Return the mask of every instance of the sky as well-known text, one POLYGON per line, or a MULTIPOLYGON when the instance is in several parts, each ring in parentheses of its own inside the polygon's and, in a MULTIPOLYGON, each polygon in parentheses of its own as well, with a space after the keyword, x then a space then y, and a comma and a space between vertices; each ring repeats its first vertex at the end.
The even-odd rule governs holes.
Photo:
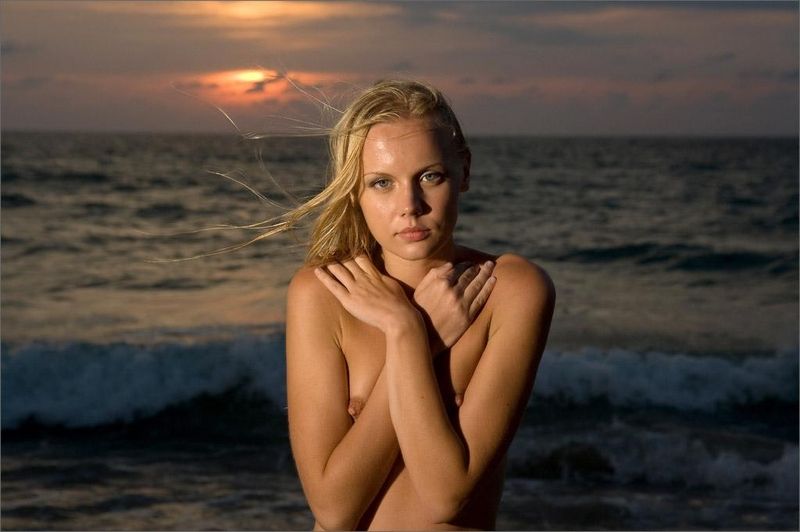
POLYGON ((798 2, 619 2, 162 2, 1 0, 0 5, 0 126, 4 130, 207 132, 297 132, 332 125, 339 111, 356 92, 378 79, 393 77, 420 79, 438 86, 449 98, 467 134, 514 135, 798 135, 798 2))

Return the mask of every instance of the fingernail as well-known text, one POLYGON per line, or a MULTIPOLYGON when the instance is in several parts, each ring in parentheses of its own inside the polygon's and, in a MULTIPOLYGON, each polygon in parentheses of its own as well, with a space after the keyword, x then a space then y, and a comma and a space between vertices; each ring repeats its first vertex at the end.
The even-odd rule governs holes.
POLYGON ((484 266, 489 267, 493 267, 494 265, 494 264, 491 260, 484 262, 484 266))
POLYGON ((495 276, 491 276, 487 281, 488 282, 494 283, 497 280, 495 276))

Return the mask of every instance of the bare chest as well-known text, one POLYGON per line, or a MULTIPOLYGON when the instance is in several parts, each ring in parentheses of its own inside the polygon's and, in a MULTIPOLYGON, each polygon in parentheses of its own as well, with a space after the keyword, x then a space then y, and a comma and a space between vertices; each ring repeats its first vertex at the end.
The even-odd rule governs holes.
MULTIPOLYGON (((342 326, 342 348, 347 363, 350 404, 357 412, 365 405, 385 363, 385 338, 382 332, 349 317, 342 326)), ((453 411, 460 403, 487 343, 489 317, 484 311, 452 348, 438 355, 433 362, 443 399, 449 411, 453 411)))

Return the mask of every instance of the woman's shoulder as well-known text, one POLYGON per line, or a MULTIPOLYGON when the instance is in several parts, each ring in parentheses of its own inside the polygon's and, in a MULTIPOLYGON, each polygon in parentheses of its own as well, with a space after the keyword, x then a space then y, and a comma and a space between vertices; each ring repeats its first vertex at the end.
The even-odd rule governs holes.
POLYGON ((496 269, 499 268, 515 278, 524 278, 530 281, 533 280, 541 282, 553 283, 550 277, 545 269, 536 263, 520 255, 512 253, 505 253, 496 257, 496 269))
POLYGON ((290 282, 287 295, 287 300, 290 305, 298 305, 312 309, 322 309, 329 310, 340 306, 335 298, 330 292, 322 283, 314 272, 316 268, 312 266, 303 266, 295 272, 290 282))
POLYGON ((497 279, 495 290, 505 299, 509 298, 518 299, 533 298, 535 303, 550 302, 555 301, 555 286, 548 272, 539 265, 519 255, 511 253, 506 253, 496 257, 494 275, 497 279))
POLYGON ((551 278, 544 268, 520 255, 512 253, 506 253, 499 255, 492 255, 475 249, 460 247, 458 251, 458 260, 465 260, 476 264, 491 260, 495 262, 494 274, 498 281, 495 291, 499 289, 511 292, 517 292, 521 295, 529 295, 532 291, 547 296, 554 296, 555 288, 551 278))

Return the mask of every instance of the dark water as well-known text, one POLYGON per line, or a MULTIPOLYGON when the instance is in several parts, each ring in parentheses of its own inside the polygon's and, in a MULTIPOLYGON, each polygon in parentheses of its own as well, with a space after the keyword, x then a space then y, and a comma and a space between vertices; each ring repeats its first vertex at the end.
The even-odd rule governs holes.
MULTIPOLYGON (((272 237, 235 252, 192 261, 152 264, 145 259, 189 257, 246 241, 258 232, 243 230, 203 231, 166 238, 142 234, 188 231, 219 224, 251 224, 282 212, 219 173, 244 181, 285 206, 319 188, 324 183, 325 147, 319 139, 267 139, 254 143, 223 136, 2 134, 2 342, 3 516, 5 528, 227 528, 256 529, 309 527, 286 442, 282 321, 286 283, 302 260, 301 235, 272 237)), ((472 188, 462 199, 457 240, 488 252, 516 251, 548 269, 559 293, 554 325, 526 417, 510 451, 509 476, 499 522, 500 528, 727 528, 798 528, 798 144, 796 139, 698 139, 474 138, 472 188)))

